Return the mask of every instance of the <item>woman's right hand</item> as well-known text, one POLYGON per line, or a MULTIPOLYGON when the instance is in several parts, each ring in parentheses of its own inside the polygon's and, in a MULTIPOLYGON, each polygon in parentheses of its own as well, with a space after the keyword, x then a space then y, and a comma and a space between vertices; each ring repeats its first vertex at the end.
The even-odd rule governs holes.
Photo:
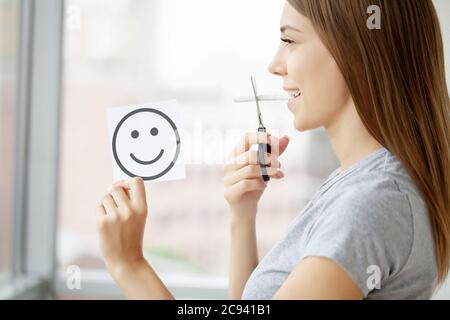
POLYGON ((272 154, 265 153, 265 163, 270 165, 267 169, 269 176, 273 179, 280 179, 284 177, 284 173, 280 169, 281 165, 278 159, 280 155, 284 153, 289 143, 288 135, 278 139, 268 133, 262 133, 256 132, 246 134, 235 148, 224 167, 224 196, 229 205, 230 209, 231 219, 236 220, 241 220, 254 221, 256 217, 258 202, 266 188, 267 185, 262 178, 258 158, 258 151, 250 149, 252 145, 260 143, 270 143, 272 154))

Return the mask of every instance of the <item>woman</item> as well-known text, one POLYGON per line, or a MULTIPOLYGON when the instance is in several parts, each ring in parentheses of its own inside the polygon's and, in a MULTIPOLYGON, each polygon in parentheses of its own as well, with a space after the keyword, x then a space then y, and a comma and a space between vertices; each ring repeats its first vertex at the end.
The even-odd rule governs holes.
MULTIPOLYGON (((255 155, 249 146, 261 142, 270 142, 276 152, 266 156, 271 165, 270 171, 272 178, 281 179, 284 175, 280 169, 279 157, 288 147, 289 137, 276 138, 268 134, 248 133, 233 152, 231 159, 224 167, 225 198, 229 205, 231 241, 230 299, 428 299, 445 279, 449 268, 450 227, 450 142, 449 98, 444 73, 443 45, 438 20, 431 0, 400 1, 366 0, 289 0, 284 8, 281 20, 281 44, 269 68, 270 72, 283 78, 284 88, 294 96, 288 103, 297 130, 304 131, 324 126, 341 165, 328 178, 272 250, 259 263, 257 253, 255 224, 258 202, 267 186, 261 178, 255 155), (380 28, 368 28, 368 8, 373 5, 380 9, 380 28)), ((144 184, 140 178, 115 184, 100 204, 99 230, 102 250, 108 270, 129 298, 169 299, 173 297, 143 257, 142 239, 147 212, 144 184)))

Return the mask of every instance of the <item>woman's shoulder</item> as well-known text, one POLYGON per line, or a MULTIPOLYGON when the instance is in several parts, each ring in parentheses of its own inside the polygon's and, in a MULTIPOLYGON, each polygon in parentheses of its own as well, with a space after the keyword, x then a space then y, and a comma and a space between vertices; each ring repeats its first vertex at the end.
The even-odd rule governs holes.
POLYGON ((414 214, 426 214, 426 206, 424 200, 410 175, 398 159, 387 150, 385 158, 376 165, 368 168, 364 168, 351 174, 346 178, 335 186, 335 190, 327 201, 329 206, 353 208, 359 212, 364 212, 371 215, 378 214, 384 215, 393 214, 399 219, 399 216, 410 220, 414 214))
POLYGON ((330 192, 324 200, 321 207, 321 212, 316 222, 315 230, 323 228, 327 231, 327 226, 340 225, 346 230, 354 236, 369 237, 379 240, 383 243, 397 243, 400 251, 407 253, 411 250, 416 235, 429 234, 429 223, 426 206, 422 199, 417 193, 409 178, 402 168, 394 166, 386 170, 386 165, 356 173, 333 186, 335 192, 330 192))
POLYGON ((360 187, 364 189, 370 189, 377 188, 375 189, 396 191, 409 196, 420 197, 420 193, 414 181, 401 161, 393 154, 389 150, 385 149, 384 156, 377 161, 374 161, 371 166, 362 169, 354 175, 350 177, 349 182, 357 184, 360 187))
POLYGON ((410 197, 415 197, 415 194, 411 192, 409 187, 404 186, 404 181, 399 180, 388 172, 378 170, 374 171, 362 172, 349 178, 341 184, 335 186, 335 192, 331 193, 326 202, 325 209, 331 210, 338 213, 349 215, 356 215, 362 219, 377 219, 381 216, 388 218, 393 215, 410 220, 412 213, 410 202, 410 197))
POLYGON ((432 263, 434 258, 433 235, 426 205, 406 171, 395 159, 385 161, 386 165, 374 167, 369 170, 362 170, 344 178, 333 186, 334 190, 328 194, 321 204, 321 210, 311 230, 309 248, 306 253, 310 256, 321 252, 337 261, 352 273, 363 287, 364 270, 354 266, 350 256, 357 256, 364 266, 373 262, 383 270, 383 277, 385 281, 392 276, 407 273, 411 270, 427 270, 427 279, 433 279, 435 272, 432 263))

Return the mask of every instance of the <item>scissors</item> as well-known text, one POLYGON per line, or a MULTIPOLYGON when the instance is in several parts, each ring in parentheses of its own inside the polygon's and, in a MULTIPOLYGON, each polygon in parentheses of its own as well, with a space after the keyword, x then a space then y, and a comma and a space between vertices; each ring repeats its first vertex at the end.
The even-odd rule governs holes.
MULTIPOLYGON (((258 158, 260 166, 261 175, 265 182, 271 181, 266 168, 270 166, 265 163, 265 153, 271 153, 271 145, 264 143, 258 143, 258 158)), ((266 129, 263 123, 259 104, 259 100, 257 92, 255 76, 251 76, 251 81, 255 100, 257 109, 258 125, 258 132, 266 133, 266 129)))

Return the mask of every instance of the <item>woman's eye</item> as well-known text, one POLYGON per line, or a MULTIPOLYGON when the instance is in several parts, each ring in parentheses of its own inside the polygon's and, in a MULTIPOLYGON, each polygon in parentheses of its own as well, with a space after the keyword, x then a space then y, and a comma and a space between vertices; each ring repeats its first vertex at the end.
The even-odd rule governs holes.
POLYGON ((287 46, 295 42, 289 39, 283 38, 281 38, 281 41, 285 43, 286 45, 287 46))

